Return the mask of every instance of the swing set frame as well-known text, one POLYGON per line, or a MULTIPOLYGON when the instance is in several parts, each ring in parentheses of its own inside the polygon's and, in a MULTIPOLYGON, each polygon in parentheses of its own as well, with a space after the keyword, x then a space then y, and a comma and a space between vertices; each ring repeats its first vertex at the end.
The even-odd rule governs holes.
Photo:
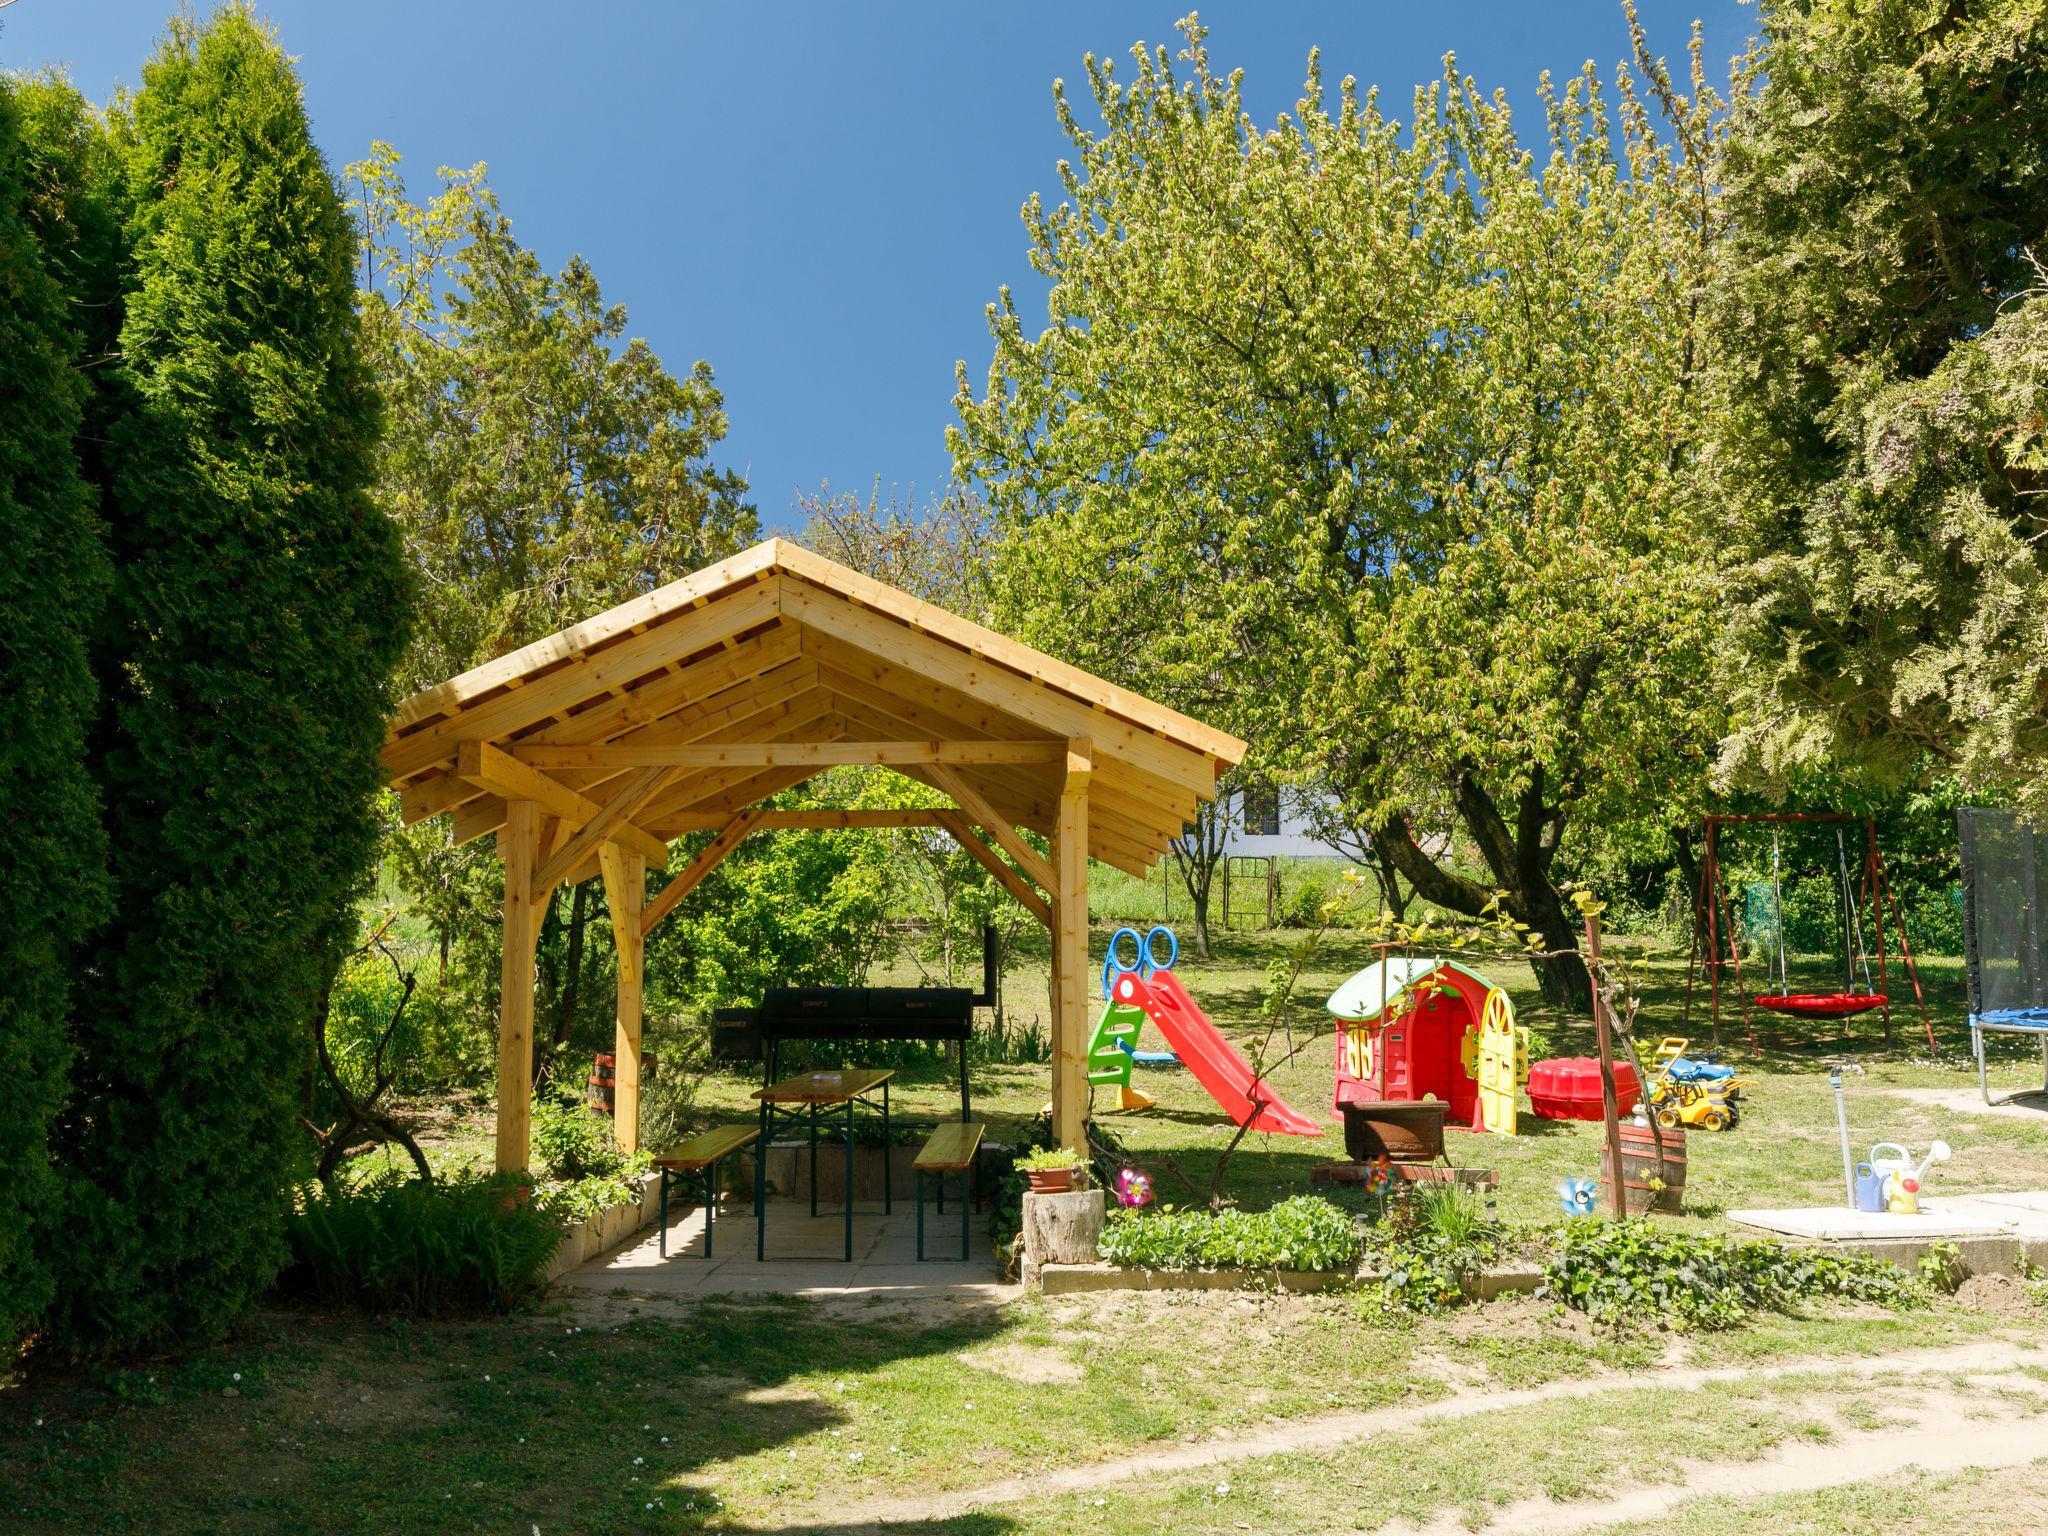
MULTIPOLYGON (((1719 833, 1722 826, 1747 824, 1862 823, 1865 835, 1854 909, 1858 928, 1873 919, 1876 926, 1877 1000, 1887 1044, 1893 1039, 1887 968, 1886 915, 1896 933, 1903 967, 1911 984, 1930 1053, 1939 1055, 1926 1002, 1897 899, 1876 835, 1874 816, 1843 812, 1782 812, 1774 813, 1708 813, 1704 818, 1703 850, 1695 893, 1684 1017, 1689 1025, 1697 981, 1703 974, 1710 993, 1713 1040, 1720 1045, 1723 975, 1731 975, 1750 1049, 1758 1049, 1750 995, 1744 985, 1732 907, 1723 878, 1719 854, 1719 833)), ((1853 959, 1861 934, 1845 934, 1845 947, 1853 959)))

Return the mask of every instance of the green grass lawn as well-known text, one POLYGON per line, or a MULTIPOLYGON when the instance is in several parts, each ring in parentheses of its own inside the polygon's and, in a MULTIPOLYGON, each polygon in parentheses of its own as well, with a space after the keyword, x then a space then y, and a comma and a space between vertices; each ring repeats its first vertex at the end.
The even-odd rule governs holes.
MULTIPOLYGON (((24 1532, 337 1532, 830 1530, 846 1505, 924 1496, 1130 1458, 1134 1473, 1101 1490, 907 1527, 968 1533, 1197 1528, 1219 1475, 1238 1487, 1219 1529, 1326 1530, 1334 1493, 1385 1518, 1488 1509, 1537 1488, 1574 1496, 1597 1475, 1582 1459, 1556 1457, 1558 1444, 1641 1445, 1646 1424, 1693 1456, 1752 1458, 1790 1437, 1816 1434, 1864 1389, 1823 1371, 1741 1387, 1653 1393, 1643 1372, 1688 1353, 1672 1338, 1601 1339, 1574 1316, 1529 1302, 1373 1327, 1350 1297, 1115 1297, 936 1307, 773 1298, 641 1309, 599 1297, 487 1323, 386 1323, 285 1311, 264 1312, 230 1345, 128 1370, 43 1377, 0 1395, 0 1528, 24 1532), (1435 1402, 1454 1389, 1520 1388, 1602 1373, 1598 1393, 1195 1474, 1143 1477, 1146 1454, 1329 1415, 1435 1402)), ((1858 1309, 1780 1321, 1758 1334, 1743 1366, 1812 1365, 1825 1357, 2006 1338, 2048 1344, 2048 1328, 1943 1307, 1904 1321, 1858 1309)))

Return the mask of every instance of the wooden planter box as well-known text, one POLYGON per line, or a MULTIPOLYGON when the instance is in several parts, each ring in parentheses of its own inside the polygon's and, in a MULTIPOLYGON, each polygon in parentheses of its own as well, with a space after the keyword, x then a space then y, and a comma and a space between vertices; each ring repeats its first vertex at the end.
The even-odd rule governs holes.
POLYGON ((1444 1154, 1444 1118, 1450 1106, 1439 1100, 1346 1103, 1342 1106, 1347 1154, 1355 1161, 1368 1161, 1384 1156, 1392 1162, 1428 1162, 1444 1154))

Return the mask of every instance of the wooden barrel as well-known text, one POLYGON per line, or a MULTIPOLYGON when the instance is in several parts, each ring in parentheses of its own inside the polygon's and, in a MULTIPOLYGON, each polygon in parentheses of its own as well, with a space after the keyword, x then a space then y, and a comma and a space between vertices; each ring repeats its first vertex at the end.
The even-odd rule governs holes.
MULTIPOLYGON (((1681 1209, 1686 1175, 1685 1135, 1682 1128, 1652 1128, 1624 1122, 1619 1127, 1624 1205, 1629 1215, 1642 1215, 1653 1209, 1675 1214, 1681 1209), (1661 1134, 1663 1149, 1660 1163, 1657 1139, 1661 1134)), ((1601 1213, 1610 1210, 1611 1171, 1604 1138, 1600 1165, 1601 1213)))
POLYGON ((616 1057, 611 1053, 598 1053, 595 1057, 593 1070, 588 1080, 588 1101, 591 1106, 607 1114, 615 1113, 615 1079, 616 1057))

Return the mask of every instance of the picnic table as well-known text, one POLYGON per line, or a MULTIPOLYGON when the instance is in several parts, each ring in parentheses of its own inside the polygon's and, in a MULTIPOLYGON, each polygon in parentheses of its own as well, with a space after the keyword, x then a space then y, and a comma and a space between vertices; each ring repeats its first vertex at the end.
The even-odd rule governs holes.
POLYGON ((811 1215, 818 1215, 817 1170, 821 1122, 820 1111, 844 1110, 843 1128, 845 1167, 843 1194, 845 1261, 853 1261, 854 1130, 856 1106, 880 1113, 883 1141, 883 1194, 885 1215, 892 1210, 888 1150, 890 1125, 889 1084, 895 1069, 848 1069, 801 1073, 767 1085, 752 1096, 760 1103, 756 1166, 757 1261, 765 1261, 766 1181, 766 1154, 776 1126, 805 1122, 808 1129, 811 1215), (879 1104, 868 1096, 880 1089, 879 1104))

